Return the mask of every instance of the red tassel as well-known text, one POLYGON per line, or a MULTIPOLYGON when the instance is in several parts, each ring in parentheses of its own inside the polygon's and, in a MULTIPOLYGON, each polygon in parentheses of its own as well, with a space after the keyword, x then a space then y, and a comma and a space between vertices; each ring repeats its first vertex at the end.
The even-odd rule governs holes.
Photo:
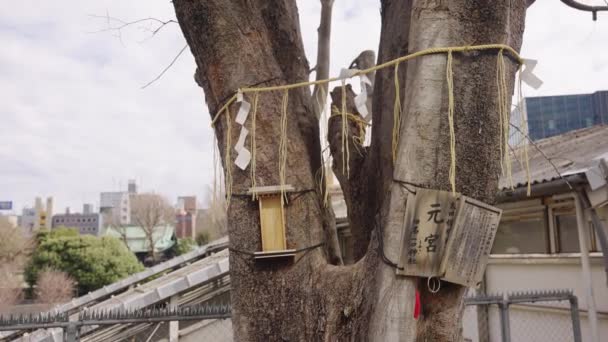
POLYGON ((418 318, 420 314, 421 306, 420 293, 416 288, 415 295, 415 302, 414 311, 413 315, 414 319, 418 319, 418 318))

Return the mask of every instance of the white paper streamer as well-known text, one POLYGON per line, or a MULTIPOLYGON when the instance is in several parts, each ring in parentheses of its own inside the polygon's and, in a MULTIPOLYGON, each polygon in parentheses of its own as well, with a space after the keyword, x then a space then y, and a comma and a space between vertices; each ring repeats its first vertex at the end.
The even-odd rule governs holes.
POLYGON ((360 115, 365 119, 369 114, 367 107, 367 96, 368 98, 367 89, 368 84, 371 88, 372 83, 366 75, 360 75, 360 79, 361 89, 360 93, 355 97, 354 101, 357 109, 360 115))
POLYGON ((524 68, 521 73, 521 80, 528 85, 534 89, 538 89, 542 86, 543 82, 540 78, 533 73, 533 71, 536 66, 538 62, 537 60, 529 59, 524 59, 523 64, 524 68))
POLYGON ((360 70, 358 69, 350 69, 342 68, 338 77, 339 80, 345 80, 349 78, 351 78, 360 70))
POLYGON ((249 164, 251 160, 251 155, 250 151, 245 148, 242 148, 237 156, 236 160, 235 158, 235 163, 241 170, 245 170, 249 164))
POLYGON ((248 102, 243 100, 240 107, 236 117, 235 121, 241 125, 243 125, 245 122, 248 116, 251 106, 248 102))
POLYGON ((245 141, 247 136, 249 132, 247 128, 243 126, 241 129, 240 135, 238 140, 234 148, 238 154, 244 147, 245 141))
POLYGON ((251 108, 251 104, 244 100, 243 93, 239 90, 236 96, 236 102, 241 104, 238 111, 236 116, 235 121, 242 126, 238 140, 234 147, 235 151, 238 153, 234 163, 242 170, 245 170, 249 164, 251 160, 251 155, 250 151, 245 148, 245 144, 246 138, 249 133, 248 129, 244 125, 249 114, 251 108))

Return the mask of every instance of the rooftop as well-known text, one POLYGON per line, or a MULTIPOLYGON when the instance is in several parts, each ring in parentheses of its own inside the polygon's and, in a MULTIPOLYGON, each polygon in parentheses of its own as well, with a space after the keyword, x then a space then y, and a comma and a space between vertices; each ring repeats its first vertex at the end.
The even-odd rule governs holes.
MULTIPOLYGON (((530 178, 533 185, 550 181, 561 178, 560 175, 565 176, 583 173, 600 162, 598 161, 603 158, 608 159, 608 125, 598 125, 539 140, 528 146, 530 178)), ((526 186, 527 180, 525 162, 521 156, 523 150, 520 146, 515 152, 518 158, 514 158, 512 152, 512 179, 514 188, 526 186)), ((507 189, 511 185, 508 177, 502 176, 499 185, 501 189, 507 189)))

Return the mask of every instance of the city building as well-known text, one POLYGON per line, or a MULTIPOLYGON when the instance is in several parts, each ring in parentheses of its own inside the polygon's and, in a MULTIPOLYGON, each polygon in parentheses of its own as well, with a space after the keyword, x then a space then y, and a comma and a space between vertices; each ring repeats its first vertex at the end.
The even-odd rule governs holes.
POLYGON ((19 226, 18 221, 19 223, 19 216, 12 214, 4 214, 0 213, 0 217, 2 217, 11 225, 15 227, 17 227, 19 226))
POLYGON ((195 213, 197 209, 197 200, 196 196, 182 196, 178 197, 178 208, 179 208, 186 211, 186 212, 195 213))
POLYGON ((26 207, 22 209, 22 213, 19 219, 19 225, 26 234, 30 234, 39 228, 38 223, 38 216, 35 209, 26 207))
POLYGON ((132 195, 137 194, 137 185, 135 180, 131 179, 128 182, 128 193, 132 195))
POLYGON ((131 220, 130 205, 130 196, 129 192, 102 192, 100 195, 100 212, 104 217, 107 224, 120 225, 129 225, 131 220))
POLYGON ((197 207, 196 196, 183 196, 178 198, 178 202, 176 216, 176 223, 175 232, 177 238, 190 238, 194 239, 196 232, 196 223, 197 207))
POLYGON ((46 206, 44 206, 41 198, 36 196, 34 208, 24 208, 18 225, 23 229, 26 234, 31 234, 40 229, 51 229, 52 225, 51 219, 53 212, 53 198, 49 196, 46 200, 46 206))
POLYGON ((66 208, 66 213, 54 215, 52 219, 52 228, 55 229, 59 227, 77 228, 80 234, 87 234, 96 236, 100 235, 103 229, 103 218, 102 214, 93 212, 91 204, 84 204, 83 209, 83 213, 70 213, 69 208, 66 208))
POLYGON ((137 196, 137 185, 135 181, 131 179, 128 183, 127 191, 103 192, 100 193, 100 207, 99 212, 103 215, 106 224, 123 226, 131 224, 131 203, 133 196, 137 196))
MULTIPOLYGON (((537 140, 588 127, 600 124, 608 124, 608 91, 598 91, 590 94, 582 94, 553 96, 529 97, 524 99, 525 109, 525 116, 527 117, 529 137, 533 140, 537 140)), ((516 110, 512 114, 512 123, 521 128, 520 115, 516 110)), ((512 129, 512 136, 520 135, 512 129)))

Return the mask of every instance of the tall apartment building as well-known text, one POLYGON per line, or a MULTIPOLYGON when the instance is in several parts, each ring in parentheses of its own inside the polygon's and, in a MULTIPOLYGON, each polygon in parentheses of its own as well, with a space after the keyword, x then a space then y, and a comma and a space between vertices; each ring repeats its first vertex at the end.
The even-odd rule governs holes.
MULTIPOLYGON (((525 113, 527 117, 529 135, 532 140, 537 140, 561 134, 570 131, 601 124, 608 124, 608 91, 598 91, 590 94, 578 94, 553 96, 531 97, 525 99, 525 113)), ((512 123, 518 126, 519 116, 515 111, 512 115, 512 123)), ((518 134, 512 132, 513 136, 518 134)))

